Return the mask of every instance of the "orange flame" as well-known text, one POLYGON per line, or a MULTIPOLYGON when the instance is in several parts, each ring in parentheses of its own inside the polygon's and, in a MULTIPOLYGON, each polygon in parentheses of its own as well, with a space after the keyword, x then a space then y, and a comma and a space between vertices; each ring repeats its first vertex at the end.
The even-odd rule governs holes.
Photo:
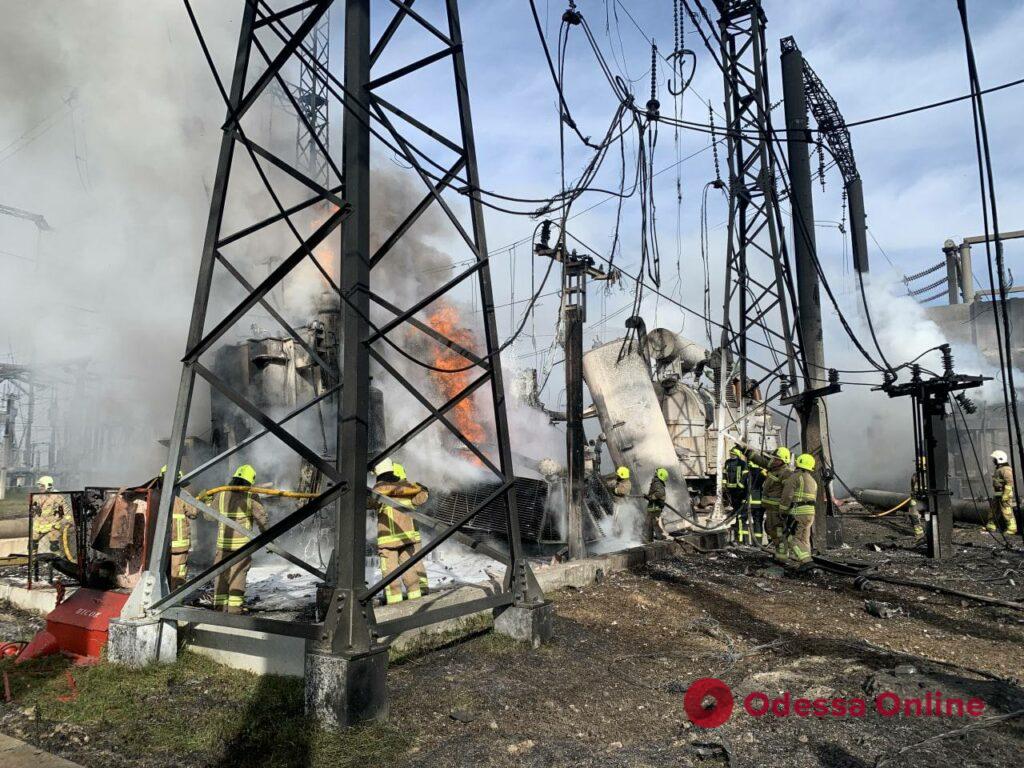
MULTIPOLYGON (((430 376, 441 395, 447 400, 456 396, 471 382, 475 375, 470 361, 454 350, 436 343, 432 364, 437 368, 450 372, 431 371, 430 376)), ((476 353, 476 341, 473 333, 463 326, 458 309, 450 304, 444 303, 430 315, 427 322, 429 326, 469 351, 476 353)), ((449 418, 465 437, 479 447, 487 438, 486 431, 480 421, 477 407, 472 395, 463 399, 448 412, 449 418)), ((474 455, 471 460, 479 466, 479 461, 474 455)))

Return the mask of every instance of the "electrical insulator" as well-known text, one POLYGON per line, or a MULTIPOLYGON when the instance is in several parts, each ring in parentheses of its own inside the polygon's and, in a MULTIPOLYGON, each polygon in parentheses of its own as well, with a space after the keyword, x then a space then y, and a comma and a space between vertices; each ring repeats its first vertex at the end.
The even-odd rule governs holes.
POLYGON ((779 385, 780 389, 780 396, 784 398, 789 396, 790 384, 788 376, 784 374, 779 377, 780 381, 779 385))
POLYGON ((971 399, 962 392, 955 394, 955 399, 960 405, 963 411, 972 416, 977 411, 977 407, 971 399))
POLYGON ((541 225, 540 238, 540 246, 545 250, 549 248, 550 233, 552 222, 549 220, 544 220, 541 225))
POLYGON ((651 54, 651 85, 650 98, 646 105, 648 118, 652 120, 657 119, 660 113, 660 103, 657 97, 657 46, 652 43, 651 54))
POLYGON ((831 367, 828 371, 828 381, 830 386, 835 386, 839 384, 839 374, 837 370, 831 367))
POLYGON ((950 345, 948 344, 944 344, 939 347, 942 355, 943 369, 943 373, 945 377, 951 377, 954 375, 953 368, 953 357, 950 345))

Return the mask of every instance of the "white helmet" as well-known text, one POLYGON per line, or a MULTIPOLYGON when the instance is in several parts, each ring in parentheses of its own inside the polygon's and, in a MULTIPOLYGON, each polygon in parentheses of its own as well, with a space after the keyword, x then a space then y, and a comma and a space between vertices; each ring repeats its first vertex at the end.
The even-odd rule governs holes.
POLYGON ((1006 452, 1001 450, 994 450, 990 456, 996 465, 1001 465, 1009 463, 1008 456, 1006 452))
POLYGON ((379 476, 386 473, 391 473, 395 467, 393 461, 390 457, 382 460, 372 469, 375 476, 379 476))

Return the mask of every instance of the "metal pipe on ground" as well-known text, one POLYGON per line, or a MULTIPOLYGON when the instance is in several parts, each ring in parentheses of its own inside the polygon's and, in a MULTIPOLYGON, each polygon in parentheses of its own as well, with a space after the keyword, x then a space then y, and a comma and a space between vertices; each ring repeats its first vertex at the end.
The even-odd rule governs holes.
MULTIPOLYGON (((979 501, 968 499, 953 499, 952 506, 954 522, 983 525, 987 517, 989 506, 987 501, 979 501)), ((888 509, 897 506, 909 498, 909 494, 873 489, 852 488, 852 492, 855 499, 862 504, 888 509)))
POLYGON ((26 516, 25 518, 17 518, 0 520, 0 540, 6 539, 23 538, 29 536, 29 520, 26 516))
POLYGON ((860 580, 885 583, 894 585, 907 586, 932 591, 982 603, 1020 610, 1024 610, 1024 604, 1018 602, 964 592, 954 589, 925 582, 875 574, 864 574, 855 578, 860 580))

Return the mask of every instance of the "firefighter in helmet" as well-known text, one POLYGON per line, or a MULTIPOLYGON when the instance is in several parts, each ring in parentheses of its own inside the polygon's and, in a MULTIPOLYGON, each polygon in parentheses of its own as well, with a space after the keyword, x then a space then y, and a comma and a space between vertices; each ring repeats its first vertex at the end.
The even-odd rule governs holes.
MULTIPOLYGON (((426 503, 429 497, 428 489, 424 486, 408 481, 406 471, 402 465, 387 457, 373 469, 377 480, 367 501, 368 508, 377 511, 377 542, 382 576, 386 576, 412 558, 420 549, 421 536, 411 515, 402 510, 411 510, 426 503), (395 505, 386 503, 378 497, 385 497, 395 505)), ((419 599, 427 590, 428 583, 426 571, 422 559, 402 575, 401 582, 393 582, 384 589, 387 605, 399 603, 403 600, 402 587, 405 586, 405 600, 419 599)))

